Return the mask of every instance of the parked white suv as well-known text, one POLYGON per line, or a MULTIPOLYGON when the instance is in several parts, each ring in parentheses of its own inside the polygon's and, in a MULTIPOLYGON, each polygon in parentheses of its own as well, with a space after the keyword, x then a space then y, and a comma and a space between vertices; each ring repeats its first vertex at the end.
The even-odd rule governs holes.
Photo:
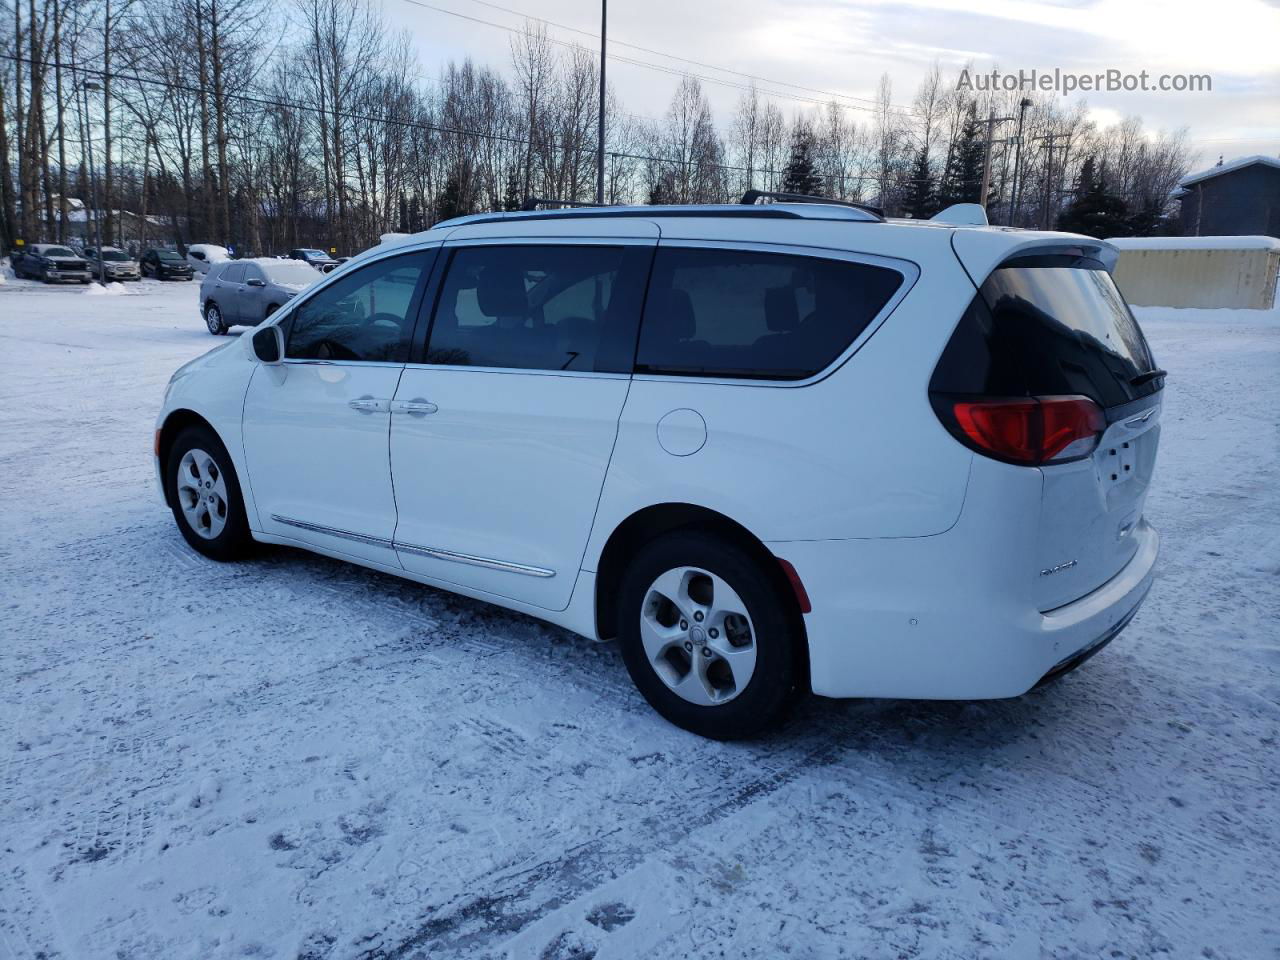
POLYGON ((189 544, 216 560, 239 558, 253 541, 294 545, 535 615, 590 638, 618 638, 631 678, 651 704, 672 722, 717 739, 748 735, 774 724, 800 690, 832 697, 1010 698, 1079 664, 1124 628, 1151 584, 1159 538, 1142 516, 1159 434, 1163 375, 1109 273, 1115 251, 1084 236, 891 221, 851 205, 780 203, 752 206, 610 208, 465 217, 369 251, 278 310, 260 329, 180 368, 168 387, 155 438, 162 492, 189 544))

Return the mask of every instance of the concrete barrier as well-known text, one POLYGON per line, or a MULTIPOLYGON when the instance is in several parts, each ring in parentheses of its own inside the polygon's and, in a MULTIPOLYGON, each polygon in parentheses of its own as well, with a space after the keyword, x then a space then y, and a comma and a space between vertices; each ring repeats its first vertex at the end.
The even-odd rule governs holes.
POLYGON ((1113 277, 1128 301, 1133 305, 1185 308, 1221 308, 1270 309, 1276 304, 1277 278, 1280 273, 1280 240, 1262 236, 1223 237, 1118 238, 1107 240, 1121 252, 1113 277))

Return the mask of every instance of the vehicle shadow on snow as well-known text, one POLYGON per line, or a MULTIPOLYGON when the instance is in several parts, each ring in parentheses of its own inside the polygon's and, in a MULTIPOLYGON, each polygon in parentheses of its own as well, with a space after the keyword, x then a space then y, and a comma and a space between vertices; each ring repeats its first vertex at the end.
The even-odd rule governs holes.
MULTIPOLYGON (((881 755, 885 759, 909 754, 911 767, 935 760, 951 769, 989 762, 991 755, 1031 740, 1050 744, 1069 738, 1075 749, 1102 748, 1125 722, 1126 712, 1138 699, 1138 686, 1113 666, 1108 668, 1106 651, 1075 674, 1013 699, 978 701, 838 700, 805 696, 781 728, 756 739, 724 746, 777 756, 779 752, 881 755)), ((501 645, 503 655, 518 664, 522 660, 539 684, 556 683, 558 674, 567 682, 617 692, 627 710, 636 712, 669 733, 672 728, 646 705, 631 685, 616 642, 598 643, 526 615, 478 600, 289 547, 261 545, 252 565, 267 573, 313 581, 318 586, 338 585, 374 608, 385 606, 389 619, 407 606, 449 624, 450 633, 482 628, 487 642, 501 645)), ((398 642, 409 648, 417 641, 409 636, 398 642)))

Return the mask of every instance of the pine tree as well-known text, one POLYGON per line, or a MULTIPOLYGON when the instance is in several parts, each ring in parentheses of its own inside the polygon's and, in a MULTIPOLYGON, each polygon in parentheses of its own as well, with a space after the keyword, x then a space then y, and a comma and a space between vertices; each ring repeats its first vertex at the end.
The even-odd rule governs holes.
POLYGON ((797 123, 792 136, 791 153, 783 172, 783 192, 812 196, 821 195, 821 178, 817 173, 813 158, 815 147, 812 130, 805 124, 797 123))
POLYGON ((938 200, 929 160, 929 151, 927 142, 922 147, 912 168, 912 178, 904 204, 905 212, 914 219, 928 219, 939 211, 938 200))
POLYGON ((1058 217, 1057 229, 1101 238, 1129 234, 1132 228, 1132 219, 1127 205, 1122 198, 1108 193, 1105 181, 1105 171, 1098 172, 1095 160, 1092 156, 1087 158, 1082 165, 1073 200, 1066 210, 1058 217))
POLYGON ((435 220, 438 222, 460 216, 468 212, 464 207, 461 186, 456 175, 451 175, 436 199, 435 208, 435 220))
POLYGON ((664 176, 655 181, 650 189, 647 202, 648 205, 666 205, 672 203, 670 192, 667 185, 667 178, 664 176))
POLYGON ((508 171, 502 208, 507 212, 518 211, 522 204, 518 171, 515 167, 511 167, 508 171))
POLYGON ((955 144, 943 175, 939 198, 940 208, 957 203, 976 203, 980 201, 985 148, 981 121, 977 118, 976 104, 971 104, 959 138, 955 144))

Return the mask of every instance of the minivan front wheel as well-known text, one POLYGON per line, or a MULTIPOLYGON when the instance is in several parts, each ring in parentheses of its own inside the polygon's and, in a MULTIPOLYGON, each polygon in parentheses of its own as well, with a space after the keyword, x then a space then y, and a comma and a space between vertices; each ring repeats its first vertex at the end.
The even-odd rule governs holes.
POLYGON ((704 533, 678 532, 656 539, 640 551, 623 578, 620 601, 622 655, 633 680, 650 705, 669 721, 699 735, 722 740, 750 737, 778 725, 795 696, 798 680, 798 632, 775 583, 765 574, 756 558, 735 545, 704 533))
POLYGON ((251 537, 238 481, 229 455, 217 436, 207 427, 195 426, 186 429, 177 437, 170 451, 166 468, 166 479, 168 498, 179 529, 187 543, 199 552, 217 561, 231 561, 247 554, 251 545, 251 537))

